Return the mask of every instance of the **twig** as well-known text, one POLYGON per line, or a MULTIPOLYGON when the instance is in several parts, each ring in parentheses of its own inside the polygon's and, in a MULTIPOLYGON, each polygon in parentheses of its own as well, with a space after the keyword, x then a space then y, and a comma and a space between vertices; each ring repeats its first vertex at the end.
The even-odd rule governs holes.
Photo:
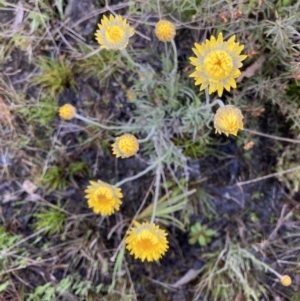
POLYGON ((287 206, 285 203, 282 208, 281 213, 279 220, 278 220, 275 228, 272 232, 269 237, 269 240, 273 240, 277 234, 278 231, 280 227, 284 224, 285 220, 286 220, 292 215, 292 211, 291 211, 285 215, 284 216, 287 206))
POLYGON ((261 136, 272 139, 282 141, 294 143, 300 143, 300 140, 293 139, 289 138, 285 138, 272 135, 266 134, 253 130, 248 129, 244 129, 244 131, 260 136, 261 136))
POLYGON ((282 175, 288 173, 293 172, 300 169, 300 166, 298 166, 296 167, 282 171, 274 173, 260 177, 259 177, 255 179, 250 180, 236 183, 235 185, 236 185, 240 186, 249 184, 253 183, 270 178, 282 175))

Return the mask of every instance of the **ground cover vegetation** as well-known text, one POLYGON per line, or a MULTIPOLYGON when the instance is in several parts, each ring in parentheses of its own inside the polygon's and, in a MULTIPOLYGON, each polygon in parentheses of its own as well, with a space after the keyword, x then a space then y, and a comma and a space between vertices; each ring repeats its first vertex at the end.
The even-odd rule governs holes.
POLYGON ((300 300, 300 204, 299 130, 300 126, 300 2, 291 0, 242 1, 174 0, 125 1, 84 0, 10 1, 0 0, 0 219, 0 300, 72 300, 186 300, 229 301, 300 300))

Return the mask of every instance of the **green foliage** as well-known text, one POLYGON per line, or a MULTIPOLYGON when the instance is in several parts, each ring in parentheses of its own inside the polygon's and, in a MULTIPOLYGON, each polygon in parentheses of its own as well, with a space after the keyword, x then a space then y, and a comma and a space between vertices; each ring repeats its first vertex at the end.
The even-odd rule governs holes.
POLYGON ((7 287, 9 286, 10 282, 9 280, 6 281, 0 284, 0 293, 6 290, 7 287))
POLYGON ((101 80, 100 84, 104 84, 105 80, 110 78, 121 66, 121 61, 119 58, 120 54, 118 52, 110 51, 105 51, 105 50, 93 55, 89 55, 92 50, 83 45, 80 45, 80 50, 83 55, 86 54, 86 58, 76 62, 76 66, 77 70, 87 78, 94 76, 100 80, 101 80))
POLYGON ((5 287, 8 286, 7 279, 5 275, 9 275, 10 269, 15 270, 22 269, 26 267, 28 262, 28 255, 29 257, 28 251, 24 246, 20 246, 19 243, 23 238, 19 235, 14 235, 6 231, 4 227, 0 225, 0 244, 1 248, 0 265, 0 283, 2 283, 1 289, 5 291, 5 287))
POLYGON ((201 225, 200 222, 197 222, 190 227, 189 239, 189 243, 193 245, 194 244, 198 243, 201 246, 205 246, 211 242, 212 238, 212 237, 216 235, 216 231, 207 227, 207 225, 201 225))
POLYGON ((38 84, 45 88, 49 90, 51 96, 55 96, 58 93, 65 87, 74 87, 75 83, 74 78, 74 71, 71 63, 65 59, 61 58, 57 61, 56 61, 51 58, 40 56, 37 61, 37 66, 41 69, 41 73, 37 75, 33 78, 33 83, 38 84))
POLYGON ((44 25, 50 18, 48 14, 39 12, 31 11, 28 16, 28 17, 31 21, 30 24, 30 28, 32 33, 38 29, 39 27, 44 25))
POLYGON ((26 121, 29 122, 33 121, 39 124, 50 128, 50 122, 54 119, 57 114, 57 107, 54 100, 50 97, 45 96, 45 97, 41 99, 39 103, 35 106, 25 106, 19 110, 20 114, 25 117, 26 121))
POLYGON ((67 181, 65 177, 65 170, 63 167, 59 166, 52 166, 47 169, 47 170, 41 181, 42 186, 49 192, 56 190, 63 191, 67 184, 67 181))
POLYGON ((55 0, 55 4, 59 13, 60 19, 61 20, 65 19, 64 18, 64 13, 63 4, 63 0, 55 0))
POLYGON ((48 282, 48 283, 36 287, 34 292, 31 294, 30 295, 27 300, 30 301, 41 301, 39 300, 48 301, 52 301, 56 296, 56 290, 52 283, 48 282))
POLYGON ((299 156, 298 156, 300 148, 299 144, 293 144, 286 146, 280 157, 278 157, 277 164, 277 171, 279 172, 284 170, 291 169, 295 168, 295 170, 289 173, 279 175, 279 179, 284 182, 286 186, 291 190, 289 191, 295 192, 299 191, 300 185, 300 166, 297 170, 299 160, 299 156))
POLYGON ((297 292, 294 294, 293 295, 291 299, 291 301, 300 301, 300 297, 299 292, 297 292))
POLYGON ((90 177, 92 174, 92 172, 87 162, 83 161, 78 161, 80 162, 72 162, 68 167, 68 175, 69 173, 70 177, 79 176, 86 176, 90 177))
MULTIPOLYGON (((174 215, 177 212, 181 212, 185 209, 188 199, 186 198, 196 192, 195 190, 185 191, 184 186, 185 181, 186 180, 182 179, 180 184, 183 186, 179 187, 170 187, 169 193, 164 196, 158 201, 156 211, 156 217, 160 223, 166 226, 175 226, 185 232, 185 227, 183 223, 174 215)), ((137 220, 147 220, 151 218, 153 207, 153 203, 147 207, 137 216, 137 220)))
POLYGON ((183 153, 188 157, 194 159, 198 159, 202 157, 215 154, 215 151, 210 147, 209 146, 213 143, 212 139, 210 139, 207 137, 204 138, 200 137, 196 140, 190 139, 181 139, 176 137, 174 140, 175 145, 178 147, 183 149, 183 153))
POLYGON ((38 231, 38 230, 45 229, 45 233, 48 233, 49 235, 53 235, 61 233, 63 229, 65 221, 65 214, 60 211, 56 209, 45 209, 44 211, 34 214, 34 216, 37 220, 34 225, 35 230, 38 231))
POLYGON ((9 248, 17 242, 21 238, 17 235, 11 235, 10 233, 6 232, 4 227, 2 226, 0 226, 0 242, 1 248, 4 252, 4 250, 9 248))
POLYGON ((262 285, 263 279, 268 272, 278 277, 278 273, 265 263, 257 259, 253 253, 239 246, 233 245, 229 241, 221 252, 209 253, 205 254, 204 257, 206 262, 200 273, 201 277, 201 280, 197 287, 196 299, 201 295, 204 301, 209 301, 232 300, 239 294, 248 301, 259 301, 266 292, 266 288, 262 285))
POLYGON ((41 185, 49 192, 56 190, 63 191, 67 185, 69 180, 74 179, 75 176, 82 177, 91 176, 91 169, 85 161, 76 161, 69 164, 67 164, 64 162, 59 162, 57 166, 50 166, 47 170, 41 181, 41 185))

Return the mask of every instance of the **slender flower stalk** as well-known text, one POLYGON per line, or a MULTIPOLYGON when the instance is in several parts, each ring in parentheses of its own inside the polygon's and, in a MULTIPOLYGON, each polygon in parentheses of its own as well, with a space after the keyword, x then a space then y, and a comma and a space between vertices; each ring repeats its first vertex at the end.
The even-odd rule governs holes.
POLYGON ((77 113, 75 115, 76 118, 85 122, 89 124, 91 124, 99 127, 106 130, 119 130, 123 128, 124 127, 118 126, 107 126, 103 124, 96 122, 77 113))
POLYGON ((208 88, 207 86, 205 89, 206 104, 207 105, 211 104, 210 103, 210 98, 208 88))
POLYGON ((132 126, 133 127, 121 125, 119 126, 108 126, 92 120, 77 113, 75 114, 75 118, 76 118, 85 122, 88 124, 94 125, 99 127, 105 130, 125 130, 127 131, 136 130, 136 127, 132 126))
MULTIPOLYGON (((154 223, 155 217, 156 215, 157 205, 159 197, 160 185, 162 169, 162 164, 160 160, 156 168, 156 174, 155 189, 153 202, 153 206, 151 218, 150 223, 154 223)), ((162 156, 161 155, 161 151, 159 143, 157 143, 157 137, 154 137, 154 140, 156 152, 158 157, 162 156)))
POLYGON ((156 215, 157 205, 159 197, 160 184, 162 168, 162 164, 159 162, 157 167, 156 174, 155 189, 153 203, 153 208, 151 217, 150 222, 150 223, 154 223, 155 217, 156 215))
POLYGON ((129 54, 126 49, 122 49, 124 50, 121 50, 121 55, 129 61, 129 63, 136 67, 141 68, 139 69, 144 70, 142 66, 139 64, 135 62, 134 61, 129 54))
POLYGON ((155 127, 152 127, 150 131, 147 136, 143 139, 138 139, 139 144, 140 143, 144 143, 150 140, 152 137, 156 129, 155 127))
POLYGON ((170 74, 172 75, 170 76, 175 75, 176 75, 178 67, 178 58, 177 49, 174 39, 173 40, 172 38, 171 43, 173 50, 174 61, 174 65, 173 69, 170 74))
POLYGON ((147 173, 155 168, 155 164, 151 164, 151 165, 146 168, 146 169, 135 175, 124 179, 119 182, 114 186, 119 187, 126 183, 130 181, 132 181, 141 177, 147 173))

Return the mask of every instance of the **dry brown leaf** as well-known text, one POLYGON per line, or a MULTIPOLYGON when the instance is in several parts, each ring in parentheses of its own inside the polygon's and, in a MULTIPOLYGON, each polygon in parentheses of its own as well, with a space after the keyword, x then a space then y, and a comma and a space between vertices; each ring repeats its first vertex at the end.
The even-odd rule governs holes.
POLYGON ((199 271, 199 269, 191 269, 187 271, 185 275, 184 275, 177 281, 172 285, 173 288, 177 288, 184 285, 188 283, 192 280, 198 275, 199 271))
POLYGON ((22 187, 27 193, 31 195, 32 194, 34 194, 35 190, 36 192, 37 186, 35 184, 28 180, 25 180, 22 185, 22 187))
POLYGON ((22 24, 24 15, 24 9, 21 1, 19 1, 16 7, 16 13, 14 22, 12 26, 12 32, 13 34, 16 33, 20 25, 22 24))
POLYGON ((263 55, 256 60, 256 62, 251 65, 244 71, 241 74, 237 79, 236 82, 238 83, 242 81, 244 77, 249 78, 255 75, 256 72, 260 69, 262 65, 265 60, 265 56, 263 55))
POLYGON ((256 144, 252 141, 249 142, 245 144, 247 145, 244 146, 244 150, 249 150, 256 144))

